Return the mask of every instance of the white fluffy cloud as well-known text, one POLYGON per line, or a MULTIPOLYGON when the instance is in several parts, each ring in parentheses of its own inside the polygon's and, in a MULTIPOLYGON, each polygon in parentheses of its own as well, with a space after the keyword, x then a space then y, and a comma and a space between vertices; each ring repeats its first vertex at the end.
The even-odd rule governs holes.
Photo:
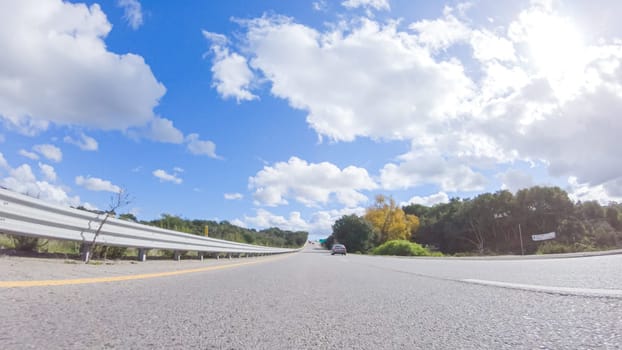
POLYGON ((555 176, 574 175, 582 182, 593 184, 601 184, 616 178, 622 174, 622 166, 619 155, 613 150, 619 139, 619 132, 622 128, 622 121, 618 112, 622 107, 622 83, 612 87, 607 85, 600 86, 595 92, 586 92, 566 104, 552 110, 530 124, 523 127, 524 135, 515 135, 513 145, 518 147, 521 152, 536 159, 546 159, 550 173, 555 176))
POLYGON ((124 9, 124 18, 128 23, 129 26, 135 30, 139 28, 143 23, 143 19, 142 6, 138 0, 117 0, 118 5, 124 9))
MULTIPOLYGON (((27 164, 23 164, 13 169, 6 161, 2 153, 0 153, 0 167, 8 171, 8 176, 0 178, 0 186, 7 188, 13 191, 35 197, 44 201, 55 204, 67 206, 76 206, 80 205, 80 198, 77 196, 70 196, 67 189, 62 186, 52 184, 47 181, 38 180, 33 172, 31 167, 27 164)), ((51 177, 54 172, 52 167, 44 165, 40 168, 45 177, 51 177)))
POLYGON ((98 150, 98 142, 93 138, 82 133, 81 132, 79 138, 75 139, 69 136, 64 137, 63 141, 67 143, 72 144, 77 146, 81 149, 87 151, 94 151, 98 150))
POLYGON ((480 131, 494 137, 499 149, 514 150, 518 158, 546 164, 550 175, 560 178, 571 176, 579 183, 594 188, 606 184, 599 193, 605 201, 608 194, 614 196, 615 189, 612 185, 622 172, 622 167, 614 150, 622 124, 617 112, 622 106, 622 46, 618 40, 607 41, 603 38, 598 42, 587 44, 572 19, 556 13, 548 7, 535 6, 522 12, 514 22, 509 25, 508 39, 523 50, 518 51, 522 61, 505 68, 497 67, 497 82, 486 86, 483 96, 489 96, 478 116, 482 119, 480 131), (516 84, 499 85, 500 81, 512 81, 516 84), (495 90, 503 92, 496 95, 486 92, 495 90))
POLYGON ((176 173, 172 174, 170 174, 165 171, 161 169, 157 169, 152 172, 152 174, 156 177, 162 182, 171 182, 175 184, 180 184, 184 181, 182 179, 178 177, 176 173))
POLYGON ((125 130, 131 127, 142 127, 154 118, 153 110, 165 92, 164 86, 158 82, 142 57, 134 54, 118 54, 108 51, 104 40, 112 28, 98 5, 73 4, 59 0, 26 0, 22 1, 4 1, 0 3, 0 22, 5 30, 0 31, 0 47, 4 48, 0 59, 0 115, 10 127, 30 135, 47 128, 50 122, 61 125, 74 125, 111 130, 125 130))
POLYGON ((224 196, 225 199, 230 200, 238 200, 243 198, 244 196, 240 193, 225 193, 224 196))
POLYGON ((309 163, 296 157, 291 157, 288 162, 279 162, 271 166, 266 166, 253 177, 249 178, 249 186, 254 192, 254 197, 258 204, 273 206, 288 204, 288 198, 308 206, 316 206, 320 204, 326 204, 333 199, 348 207, 354 207, 368 198, 359 191, 376 189, 377 185, 371 178, 365 169, 351 166, 341 169, 331 163, 326 162, 318 163, 309 163))
POLYGON ((264 209, 256 209, 256 216, 253 217, 245 216, 243 222, 245 226, 250 226, 260 228, 278 227, 287 230, 308 230, 309 226, 307 222, 302 219, 300 212, 291 212, 288 218, 283 216, 275 215, 264 209))
POLYGON ((184 138, 183 133, 174 126, 172 121, 164 118, 156 117, 150 121, 146 128, 143 129, 141 134, 149 139, 156 141, 169 143, 173 143, 178 144, 183 142, 184 138))
POLYGON ((326 10, 327 6, 326 0, 320 0, 318 1, 314 1, 312 4, 312 8, 316 11, 322 11, 326 10))
MULTIPOLYGON (((25 187, 36 182, 36 178, 31 168, 28 164, 23 164, 16 168, 11 170, 10 174, 13 180, 17 182, 21 182, 25 187)), ((16 186, 11 186, 14 187, 16 186)), ((23 191, 18 191, 21 192, 23 191)))
POLYGON ((345 215, 354 215, 363 216, 365 212, 365 208, 361 207, 354 207, 352 208, 345 208, 333 210, 323 210, 313 213, 309 221, 309 231, 311 235, 322 238, 326 237, 332 233, 332 225, 339 219, 345 215))
POLYGON ((485 30, 479 30, 473 31, 470 35, 470 43, 473 49, 473 55, 478 61, 486 62, 495 60, 502 61, 517 61, 514 45, 509 39, 499 36, 490 31, 483 29, 485 30))
POLYGON ((53 145, 49 144, 39 144, 41 145, 37 145, 33 146, 33 150, 46 158, 50 160, 58 163, 58 162, 62 161, 62 151, 57 147, 53 145))
POLYGON ((401 206, 406 206, 410 204, 418 204, 426 206, 433 206, 437 204, 444 203, 449 203, 449 196, 444 192, 440 192, 438 193, 427 196, 415 196, 409 199, 408 201, 400 203, 401 206))
POLYGON ((478 191, 483 190, 487 182, 485 176, 480 173, 474 171, 468 166, 461 163, 459 159, 448 159, 439 154, 435 154, 432 152, 422 152, 414 150, 409 153, 403 155, 398 158, 401 162, 397 164, 391 163, 386 164, 380 172, 380 176, 382 187, 389 190, 404 189, 430 184, 436 185, 443 191, 451 192, 462 191, 478 191))
POLYGON ((10 169, 10 167, 3 154, 1 152, 0 154, 0 169, 4 170, 9 169, 10 169))
POLYGON ((501 188, 506 189, 514 193, 519 190, 531 187, 535 185, 534 179, 531 175, 523 171, 517 170, 510 170, 498 175, 502 182, 501 188))
POLYGON ((622 176, 615 181, 597 185, 596 186, 592 186, 586 183, 579 183, 576 177, 568 177, 568 190, 570 198, 575 201, 597 201, 602 205, 607 205, 612 201, 619 203, 622 203, 622 185, 622 176), (608 188, 615 185, 616 189, 608 188))
MULTIPOLYGON (((184 142, 184 134, 174 126, 172 121, 155 115, 153 111, 166 91, 165 87, 157 80, 143 57, 133 54, 118 54, 108 50, 105 41, 111 29, 111 25, 98 5, 75 4, 58 0, 26 0, 17 2, 0 2, 0 22, 6 30, 0 31, 0 47, 4 48, 0 60, 0 118, 8 128, 31 136, 49 128, 50 124, 84 127, 105 130, 120 130, 134 137, 144 137, 155 141, 180 144, 184 142)), ((143 20, 140 2, 136 0, 118 0, 117 4, 124 9, 125 18, 134 30, 141 25, 143 20)), ((77 145, 84 150, 98 150, 97 140, 82 133, 79 138, 65 137, 63 141, 77 145)))
POLYGON ((221 159, 221 157, 216 154, 216 145, 211 141, 206 141, 200 140, 198 134, 190 134, 186 136, 186 140, 188 150, 193 154, 198 155, 206 155, 212 158, 217 159, 221 159))
POLYGON ((32 160, 38 160, 39 158, 39 156, 35 153, 22 149, 17 153, 22 156, 23 156, 32 160))
POLYGON ((376 10, 390 10, 389 0, 347 0, 342 2, 342 5, 347 8, 357 8, 361 7, 366 8, 372 8, 376 10))
POLYGON ((465 74, 462 64, 455 60, 435 61, 428 49, 416 43, 416 35, 398 30, 397 23, 381 24, 365 18, 355 22, 349 27, 323 33, 296 23, 292 19, 283 17, 265 17, 246 22, 248 46, 252 53, 251 66, 270 81, 272 94, 288 101, 291 106, 308 112, 307 121, 319 134, 340 141, 353 141, 357 136, 392 139, 410 139, 424 133, 428 124, 442 123, 457 116, 463 108, 463 104, 472 94, 473 83, 465 74))
POLYGON ((418 42, 434 51, 447 49, 454 43, 467 40, 471 34, 471 29, 465 24, 453 15, 451 8, 446 7, 444 11, 444 17, 433 20, 422 20, 411 24, 409 28, 417 32, 416 39, 418 42))
POLYGON ((258 98, 250 92, 249 87, 251 85, 254 75, 248 66, 246 58, 237 53, 231 52, 227 46, 227 41, 225 37, 219 34, 203 31, 203 36, 211 42, 211 50, 214 56, 211 70, 213 75, 214 86, 219 94, 224 98, 235 98, 238 102, 246 100, 252 100, 258 98))
POLYGON ((109 181, 94 177, 90 177, 76 176, 75 181, 76 185, 80 186, 92 191, 104 191, 118 193, 122 190, 119 186, 113 184, 109 181))
POLYGON ((332 226, 336 220, 345 215, 363 215, 366 209, 358 207, 356 208, 345 208, 340 210, 318 211, 311 214, 310 218, 305 219, 300 212, 295 211, 290 212, 288 216, 278 215, 261 208, 257 209, 254 216, 245 216, 241 219, 236 219, 231 222, 243 227, 253 227, 261 229, 275 227, 295 231, 305 231, 309 232, 311 237, 318 238, 326 237, 332 233, 332 226))
POLYGON ((57 175, 54 168, 50 165, 39 162, 39 167, 41 172, 47 180, 51 181, 52 183, 56 181, 57 177, 57 175))
MULTIPOLYGON (((622 189, 617 180, 622 169, 616 153, 618 131, 622 128, 617 112, 622 109, 622 43, 619 39, 622 29, 618 23, 609 23, 608 30, 596 24, 609 7, 586 4, 559 6, 557 2, 530 2, 514 15, 486 14, 491 21, 479 23, 467 15, 486 6, 479 4, 445 9, 440 17, 420 20, 410 24, 391 21, 380 23, 369 18, 347 19, 321 30, 297 23, 293 19, 275 15, 238 22, 245 28, 241 52, 258 80, 267 82, 273 96, 286 100, 294 108, 307 112, 307 122, 318 134, 336 141, 354 141, 357 137, 409 141, 413 151, 385 165, 380 171, 380 181, 385 189, 406 189, 426 184, 436 185, 439 191, 481 191, 487 183, 485 170, 516 161, 525 161, 544 165, 553 178, 576 176, 578 182, 592 187, 603 185, 603 193, 611 195, 622 189)), ((294 198, 292 186, 261 186, 254 191, 257 201, 273 205, 286 203, 288 198, 294 198)), ((530 180, 508 171, 501 178, 507 189, 528 184, 530 180)), ((388 8, 388 2, 348 1, 343 3, 346 7, 388 8)), ((249 94, 259 87, 245 84, 249 94)), ((222 36, 221 41, 230 46, 235 45, 222 36)))

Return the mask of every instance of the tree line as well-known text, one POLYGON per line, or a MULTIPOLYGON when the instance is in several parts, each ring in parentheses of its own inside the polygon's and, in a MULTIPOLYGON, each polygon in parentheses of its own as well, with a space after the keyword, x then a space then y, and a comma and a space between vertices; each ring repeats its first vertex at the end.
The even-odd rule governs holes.
MULTIPOLYGON (((201 236, 205 235, 206 229, 209 237, 235 242, 274 247, 295 248, 301 247, 307 240, 308 236, 308 232, 304 231, 294 231, 284 230, 274 227, 260 230, 244 228, 233 224, 227 221, 200 220, 194 219, 195 220, 186 219, 176 215, 166 214, 161 214, 161 218, 147 221, 141 220, 140 222, 135 215, 130 213, 118 214, 119 219, 130 221, 142 224, 201 236)), ((76 209, 88 210, 82 206, 76 209)), ((116 214, 112 212, 113 218, 116 214)))
POLYGON ((406 239, 445 254, 473 253, 478 254, 527 254, 584 251, 622 247, 622 205, 617 203, 602 205, 595 201, 573 202, 565 191, 557 187, 544 187, 537 186, 513 192, 505 190, 483 194, 467 199, 453 198, 448 202, 430 206, 411 204, 401 207, 395 206, 393 201, 379 195, 374 206, 368 208, 364 216, 345 216, 335 222, 332 235, 326 240, 330 244, 336 240, 342 243, 349 242, 353 248, 348 250, 365 252, 392 239, 406 239), (556 238, 549 241, 532 241, 532 235, 555 232, 556 238))
MULTIPOLYGON (((231 241, 265 246, 291 248, 297 248, 302 246, 307 241, 308 233, 305 231, 295 231, 283 230, 276 227, 260 230, 244 228, 233 224, 227 221, 200 220, 196 220, 185 219, 178 216, 163 213, 159 219, 148 221, 141 221, 140 223, 167 229, 198 235, 204 235, 207 227, 209 237, 231 241)), ((122 214, 119 218, 136 221, 136 218, 131 214, 122 214)))
POLYGON ((367 209, 363 216, 351 215, 345 215, 333 224, 333 232, 323 243, 329 250, 335 242, 344 244, 350 252, 381 254, 386 255, 431 255, 430 251, 420 245, 407 241, 413 237, 420 225, 419 218, 415 215, 407 213, 401 208, 396 203, 392 198, 388 198, 383 195, 377 195, 373 205, 367 209))

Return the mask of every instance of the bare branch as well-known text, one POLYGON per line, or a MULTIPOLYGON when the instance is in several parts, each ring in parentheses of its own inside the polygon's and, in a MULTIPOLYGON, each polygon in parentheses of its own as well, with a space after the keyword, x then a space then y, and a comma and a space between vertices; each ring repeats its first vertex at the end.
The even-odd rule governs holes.
POLYGON ((109 210, 105 212, 105 215, 103 219, 100 223, 98 228, 88 249, 87 254, 85 258, 85 263, 88 263, 93 254, 96 245, 96 241, 104 225, 108 219, 112 215, 116 215, 116 210, 122 207, 131 203, 131 200, 127 191, 123 188, 121 188, 118 193, 117 193, 111 197, 110 205, 109 210))

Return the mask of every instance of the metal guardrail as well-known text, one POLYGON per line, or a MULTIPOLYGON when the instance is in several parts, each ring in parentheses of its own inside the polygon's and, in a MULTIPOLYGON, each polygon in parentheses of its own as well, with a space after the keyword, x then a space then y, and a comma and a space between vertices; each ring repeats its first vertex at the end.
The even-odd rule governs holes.
MULTIPOLYGON (((86 244, 91 244, 100 225, 106 215, 46 203, 40 200, 4 189, 0 189, 0 233, 4 233, 25 236, 82 242, 86 244)), ((222 240, 179 232, 122 220, 110 217, 106 221, 95 241, 99 245, 139 248, 139 260, 146 260, 146 249, 161 249, 177 251, 197 251, 202 259, 203 253, 216 253, 258 255, 288 253, 298 249, 277 248, 253 245, 222 240)))

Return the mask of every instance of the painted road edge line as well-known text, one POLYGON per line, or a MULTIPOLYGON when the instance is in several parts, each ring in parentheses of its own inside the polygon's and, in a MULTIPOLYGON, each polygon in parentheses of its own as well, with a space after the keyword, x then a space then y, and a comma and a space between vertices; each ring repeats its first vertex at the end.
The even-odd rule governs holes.
POLYGON ((585 288, 563 287, 546 286, 503 282, 486 280, 472 279, 461 279, 460 281, 468 283, 499 287, 503 288, 516 289, 539 292, 558 294, 595 297, 622 298, 622 290, 616 289, 601 289, 585 288))
POLYGON ((0 288, 22 288, 31 287, 56 286, 102 283, 156 278, 180 275, 194 273, 217 270, 255 264, 283 259, 284 256, 257 261, 233 263, 231 264, 219 265, 197 268, 181 270, 162 272, 115 276, 85 278, 50 280, 36 280, 0 281, 0 288))

